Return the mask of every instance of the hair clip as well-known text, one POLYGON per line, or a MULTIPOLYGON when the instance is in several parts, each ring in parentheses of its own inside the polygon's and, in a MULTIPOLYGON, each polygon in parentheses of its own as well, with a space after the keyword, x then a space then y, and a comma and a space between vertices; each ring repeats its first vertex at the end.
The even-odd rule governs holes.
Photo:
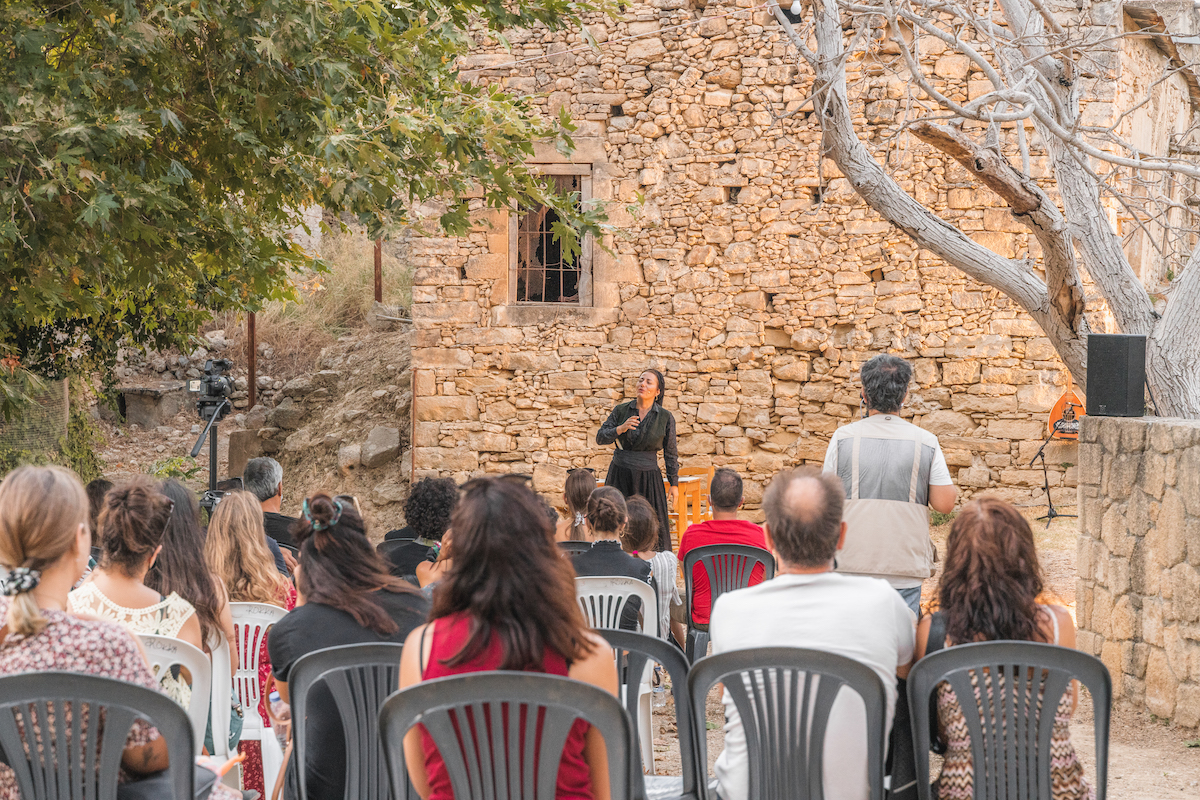
POLYGON ((13 568, 5 577, 0 578, 0 594, 9 597, 31 591, 39 585, 41 576, 40 570, 24 567, 13 568))
POLYGON ((575 512, 574 519, 574 525, 577 526, 584 524, 586 520, 586 515, 579 512, 575 512))
POLYGON ((314 519, 311 512, 308 499, 306 498, 303 503, 302 510, 302 516, 311 526, 314 532, 325 530, 338 524, 343 513, 344 507, 340 500, 333 500, 334 513, 328 523, 322 522, 314 519))

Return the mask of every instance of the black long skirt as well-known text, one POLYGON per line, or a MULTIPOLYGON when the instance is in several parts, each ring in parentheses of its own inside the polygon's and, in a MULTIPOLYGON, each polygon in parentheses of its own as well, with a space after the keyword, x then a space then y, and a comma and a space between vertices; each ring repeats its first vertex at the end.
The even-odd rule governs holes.
MULTIPOLYGON (((670 528, 669 509, 662 473, 657 464, 651 469, 633 468, 617 463, 620 458, 615 457, 606 474, 605 485, 617 488, 627 499, 638 494, 648 501, 657 514, 659 522, 658 551, 673 550, 670 528)), ((657 462, 657 453, 648 455, 654 455, 657 462)))

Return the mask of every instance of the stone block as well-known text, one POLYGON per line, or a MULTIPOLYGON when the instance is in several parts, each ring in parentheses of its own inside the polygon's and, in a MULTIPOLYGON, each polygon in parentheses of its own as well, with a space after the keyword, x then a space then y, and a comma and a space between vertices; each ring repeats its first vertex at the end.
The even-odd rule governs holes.
POLYGON ((1200 725, 1200 685, 1182 685, 1177 688, 1175 715, 1174 720, 1175 724, 1185 728, 1194 728, 1200 725))
POLYGON ((722 89, 705 92, 703 98, 703 103, 707 106, 728 108, 732 106, 732 91, 722 89))
POLYGON ((382 426, 376 426, 369 432, 366 442, 361 446, 360 457, 362 465, 369 468, 379 467, 393 460, 399 455, 400 447, 400 434, 397 428, 382 426))
POLYGON ((700 403, 697 412, 697 421, 703 423, 715 423, 726 424, 733 423, 737 420, 740 410, 740 406, 736 404, 716 403, 700 403))
POLYGON ((503 354, 501 361, 502 368, 508 370, 522 370, 528 372, 547 372, 561 369, 561 360, 556 353, 512 352, 503 354))
POLYGON ((474 396, 434 396, 432 397, 418 398, 416 404, 416 418, 418 422, 441 421, 439 422, 474 420, 479 418, 478 402, 474 396))
POLYGON ((412 362, 415 367, 423 369, 467 369, 471 367, 473 362, 473 354, 471 350, 463 348, 442 348, 413 348, 412 353, 412 362))
POLYGON ((304 408, 291 397, 285 397, 268 415, 268 422, 271 426, 286 430, 294 430, 299 428, 304 416, 304 408))
POLYGON ((483 431, 474 431, 467 434, 467 446, 472 450, 480 452, 509 452, 513 446, 513 437, 508 434, 483 431))
POLYGON ((921 427, 939 436, 946 434, 953 435, 967 435, 977 427, 970 416, 958 412, 947 410, 939 410, 926 415, 919 423, 921 427))
POLYGON ((263 455, 262 440, 259 436, 257 429, 232 431, 227 437, 228 447, 226 470, 226 476, 230 477, 241 476, 244 471, 246 463, 251 459, 263 455))
POLYGON ((370 496, 371 502, 378 506, 388 505, 403 501, 407 494, 405 487, 400 484, 392 482, 386 482, 376 485, 372 490, 370 496))
POLYGON ((361 465, 361 446, 358 444, 347 444, 340 447, 338 453, 338 467, 339 471, 343 476, 347 476, 357 470, 361 465))
POLYGON ((567 475, 567 469, 556 465, 543 462, 534 466, 532 487, 536 492, 558 496, 562 492, 567 475))
POLYGON ((551 389, 570 390, 587 390, 592 387, 586 373, 582 371, 551 373, 548 384, 551 389))
POLYGON ((1175 710, 1178 679, 1170 669, 1165 651, 1159 648, 1151 648, 1148 659, 1145 684, 1145 693, 1146 707, 1151 713, 1163 718, 1170 718, 1175 710))
POLYGON ((993 420, 988 423, 988 436, 999 439, 1031 440, 1041 438, 1044 434, 1044 428, 1043 423, 1037 420, 993 420))
POLYGON ((967 77, 970 66, 970 59, 964 55, 952 54, 954 55, 943 55, 936 60, 934 66, 934 74, 941 78, 949 80, 962 80, 967 77))
POLYGON ((126 387, 120 390, 124 398, 126 423, 139 425, 144 430, 152 430, 167 423, 190 402, 183 382, 175 381, 158 381, 146 386, 126 387))
POLYGON ((964 361, 955 360, 942 363, 942 379, 944 384, 953 385, 973 384, 979 382, 981 373, 981 366, 979 362, 972 360, 964 361))
POLYGON ((712 434, 702 433, 680 435, 677 442, 678 452, 683 455, 710 455, 716 453, 716 437, 712 434))

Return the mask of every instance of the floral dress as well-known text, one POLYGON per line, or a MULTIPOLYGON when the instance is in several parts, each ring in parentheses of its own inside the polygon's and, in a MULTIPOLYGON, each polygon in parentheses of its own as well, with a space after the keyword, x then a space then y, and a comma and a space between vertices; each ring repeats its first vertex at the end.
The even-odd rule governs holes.
MULTIPOLYGON (((103 594, 94 582, 87 582, 70 593, 68 599, 68 610, 75 614, 88 614, 118 623, 134 634, 141 635, 146 634, 177 638, 182 627, 195 613, 194 606, 174 592, 153 605, 141 608, 129 608, 116 604, 103 594)), ((186 710, 190 706, 191 688, 185 680, 165 674, 161 681, 162 689, 186 710)))
MULTIPOLYGON (((61 611, 43 609, 42 613, 48 624, 35 636, 9 634, 0 644, 0 676, 30 672, 65 671, 117 679, 154 690, 161 691, 132 636, 119 625, 106 621, 80 619, 61 611)), ((141 719, 134 721, 125 744, 126 748, 143 746, 159 738, 159 733, 152 725, 141 719)), ((17 800, 21 797, 14 772, 6 765, 0 763, 0 800, 17 800)), ((227 800, 238 796, 226 787, 218 785, 210 796, 216 800, 227 800)), ((0 619, 5 619, 11 602, 10 598, 0 596, 0 619)), ((132 778, 122 768, 119 782, 126 782, 132 778)), ((73 711, 68 706, 65 715, 69 723, 73 711)))
MULTIPOLYGON (((241 741, 238 746, 238 752, 246 754, 246 758, 242 765, 242 789, 258 791, 261 796, 266 796, 261 747, 260 741, 241 741)), ((272 671, 267 645, 269 634, 262 636, 258 666, 259 696, 258 712, 266 729, 263 735, 273 735, 266 709, 267 695, 265 688, 272 671)), ((290 611, 295 608, 297 593, 292 583, 286 583, 286 589, 281 588, 276 604, 290 611)))

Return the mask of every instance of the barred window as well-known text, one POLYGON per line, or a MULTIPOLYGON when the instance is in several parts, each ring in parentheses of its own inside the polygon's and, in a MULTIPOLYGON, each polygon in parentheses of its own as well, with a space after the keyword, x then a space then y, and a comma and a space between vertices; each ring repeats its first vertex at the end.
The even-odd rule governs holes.
MULTIPOLYGON (((512 296, 520 303, 556 303, 582 305, 591 305, 590 242, 585 238, 578 253, 568 256, 555 236, 556 225, 562 222, 555 211, 542 204, 535 207, 521 209, 510 232, 513 242, 510 251, 512 296)), ((547 165, 546 172, 552 172, 553 185, 559 194, 574 195, 577 208, 590 199, 591 185, 590 168, 585 165, 547 165)))

